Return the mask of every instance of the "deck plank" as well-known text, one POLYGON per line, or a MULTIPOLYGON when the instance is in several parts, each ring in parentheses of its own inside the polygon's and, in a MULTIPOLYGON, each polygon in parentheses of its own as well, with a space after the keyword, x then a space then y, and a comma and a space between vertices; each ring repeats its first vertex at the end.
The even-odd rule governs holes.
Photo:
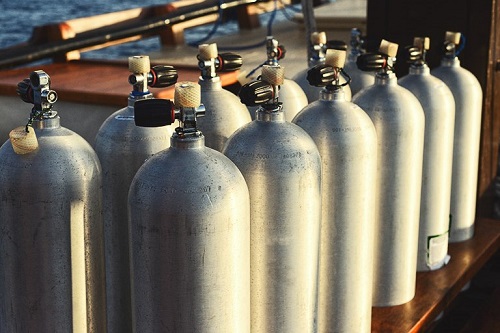
POLYGON ((458 243, 449 244, 449 252, 451 259, 447 266, 435 271, 417 273, 416 296, 409 302, 401 305, 390 307, 374 307, 372 315, 372 332, 422 332, 431 327, 438 315, 447 308, 463 288, 500 247, 500 221, 484 219, 478 219, 476 222, 475 235, 472 239, 458 243))

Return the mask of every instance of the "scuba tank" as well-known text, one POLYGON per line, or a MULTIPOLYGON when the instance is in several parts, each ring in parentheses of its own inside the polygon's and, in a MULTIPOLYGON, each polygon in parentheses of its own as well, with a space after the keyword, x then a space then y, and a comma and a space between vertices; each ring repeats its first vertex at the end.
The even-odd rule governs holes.
POLYGON ((409 74, 399 79, 399 84, 413 93, 421 103, 425 116, 424 153, 423 162, 418 251, 417 264, 417 271, 425 271, 439 269, 449 260, 448 252, 449 220, 453 151, 453 141, 455 110, 455 102, 451 92, 444 82, 430 74, 430 70, 425 61, 425 56, 431 41, 427 38, 415 38, 413 46, 405 49, 409 55, 410 66, 409 74))
MULTIPOLYGON (((327 42, 326 35, 324 32, 312 32, 310 40, 310 52, 312 56, 308 59, 308 67, 294 75, 292 79, 302 88, 306 95, 309 103, 311 103, 319 99, 322 88, 310 85, 307 79, 307 74, 309 69, 319 64, 324 64, 326 51, 329 47, 329 42, 327 42)), ((351 91, 348 85, 344 87, 344 92, 346 100, 351 101, 351 91)), ((343 47, 338 44, 343 44, 344 49, 348 47, 342 42, 333 42, 335 45, 335 50, 343 47)), ((345 83, 345 79, 341 77, 341 83, 345 83)))
POLYGON ((176 83, 175 108, 169 100, 153 99, 140 100, 135 103, 135 121, 137 125, 149 127, 170 125, 176 118, 181 122, 172 136, 170 148, 158 153, 146 161, 134 177, 129 192, 132 304, 134 332, 250 332, 250 230, 249 195, 247 186, 241 173, 229 159, 218 151, 205 147, 203 134, 197 129, 197 117, 205 112, 200 103, 200 88, 197 83, 176 83))
POLYGON ((457 57, 464 45, 463 38, 460 33, 446 32, 444 46, 444 55, 439 66, 432 70, 431 74, 440 79, 449 87, 455 100, 455 116, 454 139, 450 213, 450 228, 449 241, 454 243, 473 238, 476 204, 481 124, 482 102, 482 89, 476 77, 469 71, 460 66, 460 61, 457 57))
MULTIPOLYGON (((283 109, 286 110, 284 119, 290 122, 296 114, 309 104, 307 97, 302 89, 295 81, 285 78, 280 88, 279 94, 283 109)), ((266 41, 267 49, 267 59, 264 64, 275 66, 279 65, 278 60, 285 58, 286 51, 283 45, 278 45, 278 41, 271 36, 268 36, 266 41)), ((250 112, 250 114, 253 120, 255 119, 256 113, 258 106, 247 106, 250 112)))
POLYGON ((379 54, 365 54, 358 57, 357 63, 361 70, 377 71, 374 85, 363 89, 354 97, 353 102, 361 107, 370 117, 375 126, 378 139, 376 190, 376 208, 374 216, 375 228, 373 306, 391 306, 406 303, 414 297, 415 292, 419 218, 424 136, 424 114, 421 104, 412 93, 397 84, 397 79, 392 67, 396 56, 398 45, 382 40, 379 54))
POLYGON ((131 332, 131 324, 129 247, 127 199, 129 187, 134 175, 147 158, 160 151, 168 148, 172 131, 171 126, 154 128, 136 127, 134 121, 134 103, 139 100, 154 98, 148 87, 166 87, 175 83, 177 79, 177 72, 172 66, 156 66, 150 68, 149 56, 135 56, 128 59, 130 75, 128 79, 133 88, 128 98, 128 106, 115 112, 103 122, 97 134, 95 142, 95 149, 101 163, 103 178, 103 208, 105 241, 107 304, 108 332, 131 332))
POLYGON ((224 145, 230 135, 239 128, 252 120, 246 106, 241 103, 237 96, 229 91, 222 88, 221 82, 217 72, 234 71, 239 69, 242 64, 241 56, 231 53, 218 54, 217 44, 199 44, 198 65, 201 71, 201 75, 198 82, 201 87, 201 100, 206 109, 205 116, 198 120, 197 125, 205 137, 206 146, 221 152, 224 145))
POLYGON ((308 79, 312 85, 324 87, 319 100, 310 104, 295 117, 293 122, 303 128, 313 139, 318 147, 322 161, 322 219, 320 249, 318 316, 318 332, 371 332, 372 292, 373 238, 373 214, 375 210, 375 189, 377 138, 373 123, 366 113, 354 103, 345 100, 343 89, 344 84, 340 84, 340 77, 346 55, 346 51, 328 49, 326 55, 325 64, 318 65, 309 70, 308 79))
POLYGON ((29 78, 19 83, 17 91, 23 101, 34 105, 27 125, 14 129, 10 134, 10 139, 0 147, 0 221, 2 232, 0 244, 0 332, 106 332, 106 306, 102 219, 101 170, 98 158, 91 146, 81 136, 70 130, 60 126, 60 118, 52 107, 57 100, 57 93, 50 89, 50 76, 41 69, 31 73, 29 78))
POLYGON ((357 59, 359 55, 365 53, 363 46, 364 46, 365 42, 360 30, 356 28, 351 29, 350 51, 347 60, 344 66, 344 70, 348 73, 352 80, 349 85, 353 96, 365 87, 373 85, 375 80, 375 75, 371 72, 366 72, 359 69, 356 64, 357 59))
POLYGON ((281 104, 278 100, 278 90, 284 78, 283 68, 279 66, 263 65, 261 80, 251 82, 241 87, 240 100, 247 105, 262 105, 256 112, 256 120, 244 126, 234 133, 227 141, 223 151, 240 169, 248 185, 250 194, 251 238, 251 324, 252 332, 299 332, 315 332, 316 312, 318 255, 321 212, 321 165, 319 153, 315 144, 306 132, 296 125, 286 121, 281 104))

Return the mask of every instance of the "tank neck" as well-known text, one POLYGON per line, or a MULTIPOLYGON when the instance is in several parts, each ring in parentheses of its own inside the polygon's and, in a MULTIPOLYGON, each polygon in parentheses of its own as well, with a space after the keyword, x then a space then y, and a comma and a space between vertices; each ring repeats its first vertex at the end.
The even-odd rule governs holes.
POLYGON ((391 72, 389 73, 376 73, 375 80, 375 84, 378 85, 396 85, 397 83, 397 78, 395 74, 396 73, 391 72))
POLYGON ((425 75, 430 74, 430 70, 426 63, 418 65, 416 65, 412 64, 409 69, 409 74, 415 74, 420 75, 424 74, 425 75))
POLYGON ((202 133, 198 131, 198 132, 194 133, 184 136, 182 136, 176 133, 173 134, 170 140, 171 147, 178 149, 200 149, 205 147, 205 138, 202 133))
POLYGON ((154 98, 152 93, 149 93, 141 95, 136 95, 132 93, 130 93, 128 99, 128 106, 133 108, 134 107, 134 103, 139 100, 150 99, 154 98))
POLYGON ((319 57, 321 58, 310 58, 308 61, 308 67, 311 68, 319 64, 323 64, 325 62, 325 58, 323 57, 319 57))
POLYGON ((200 86, 202 91, 215 90, 221 90, 222 88, 220 77, 218 76, 211 78, 204 78, 200 76, 199 78, 199 82, 198 82, 200 86))
POLYGON ((345 101, 345 93, 342 87, 336 87, 336 88, 332 90, 325 88, 321 89, 320 94, 320 100, 329 101, 345 101))
POLYGON ((257 121, 268 122, 284 122, 285 120, 285 116, 282 107, 282 105, 278 105, 271 109, 267 109, 262 106, 257 109, 256 114, 256 119, 257 121))
POLYGON ((60 126, 60 117, 57 115, 53 116, 55 117, 51 117, 40 120, 34 120, 31 126, 35 129, 50 129, 59 128, 60 126))
POLYGON ((453 59, 443 57, 441 61, 441 66, 446 67, 460 67, 460 60, 457 58, 459 57, 451 58, 453 59))

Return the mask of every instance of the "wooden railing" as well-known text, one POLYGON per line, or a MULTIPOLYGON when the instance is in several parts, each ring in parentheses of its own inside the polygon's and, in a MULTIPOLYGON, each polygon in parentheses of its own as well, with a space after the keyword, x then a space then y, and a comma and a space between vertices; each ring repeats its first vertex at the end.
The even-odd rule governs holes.
MULTIPOLYGON (((29 41, 4 49, 0 51, 0 68, 6 68, 45 58, 51 58, 55 61, 66 61, 79 59, 82 52, 103 48, 113 45, 139 40, 147 37, 158 36, 162 45, 176 45, 184 43, 184 30, 190 28, 211 23, 217 20, 222 8, 225 14, 228 10, 235 10, 237 16, 240 29, 250 29, 258 27, 260 23, 257 15, 274 9, 275 1, 271 0, 183 0, 166 4, 146 7, 75 19, 36 27, 29 41)), ((291 0, 281 0, 276 2, 281 6, 290 4, 291 0)))

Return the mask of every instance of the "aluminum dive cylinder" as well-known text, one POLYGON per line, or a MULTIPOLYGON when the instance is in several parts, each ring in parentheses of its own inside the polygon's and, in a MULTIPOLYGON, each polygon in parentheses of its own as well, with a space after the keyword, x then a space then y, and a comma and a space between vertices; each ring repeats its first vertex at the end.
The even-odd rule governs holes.
POLYGON ((232 134, 239 128, 252 120, 246 106, 242 104, 237 96, 229 91, 222 88, 221 82, 217 72, 232 71, 239 69, 242 64, 241 56, 231 53, 218 54, 217 43, 199 45, 198 64, 201 71, 201 75, 198 82, 201 87, 201 100, 205 108, 205 116, 198 120, 197 125, 205 137, 205 143, 207 147, 214 149, 220 152, 228 138, 232 134))
POLYGON ((450 202, 453 153, 453 144, 455 113, 455 104, 453 96, 447 85, 441 80, 430 74, 430 70, 425 61, 425 56, 430 44, 430 39, 426 37, 416 37, 413 46, 406 48, 410 63, 409 74, 399 79, 399 84, 413 93, 421 103, 425 116, 424 151, 423 162, 418 249, 417 266, 417 271, 427 271, 441 268, 449 259, 448 250, 450 202))
POLYGON ((151 68, 148 55, 129 57, 128 62, 130 74, 128 80, 133 88, 128 98, 128 106, 113 113, 101 126, 97 134, 94 147, 101 163, 103 178, 103 208, 105 240, 108 332, 131 332, 131 325, 129 245, 127 200, 130 184, 136 172, 146 159, 156 153, 169 147, 170 143, 170 137, 173 132, 172 126, 151 128, 137 127, 134 122, 134 103, 139 100, 153 98, 153 94, 148 90, 148 86, 153 87, 166 87, 174 84, 177 80, 177 72, 173 67, 157 65, 151 68))
POLYGON ((440 79, 449 87, 454 97, 456 109, 455 118, 452 182, 450 212, 450 227, 449 242, 455 242, 464 241, 473 237, 476 205, 481 124, 482 102, 482 89, 476 77, 468 70, 460 66, 460 61, 457 56, 464 45, 463 38, 460 33, 446 32, 444 46, 444 55, 439 66, 431 70, 431 74, 440 79))
MULTIPOLYGON (((285 78, 282 85, 280 87, 279 95, 283 110, 286 110, 284 119, 290 122, 298 112, 308 105, 308 99, 302 88, 293 80, 285 78)), ((286 51, 284 46, 278 44, 278 41, 271 36, 268 36, 266 41, 267 55, 267 59, 260 67, 265 64, 272 66, 276 66, 279 65, 279 61, 285 57, 286 51)), ((253 121, 255 119, 257 110, 260 106, 247 106, 253 121)), ((252 72, 246 79, 246 83, 254 80, 251 76, 252 72)))
POLYGON ((371 332, 373 244, 373 215, 375 211, 375 192, 377 137, 373 123, 366 113, 358 105, 345 100, 342 85, 339 78, 346 58, 346 51, 328 49, 326 55, 325 64, 318 65, 309 70, 308 78, 311 84, 324 87, 319 100, 310 104, 295 117, 293 122, 303 128, 314 140, 319 150, 322 161, 322 219, 320 247, 318 314, 318 332, 371 332))
POLYGON ((374 220, 375 228, 373 306, 390 306, 406 303, 414 297, 415 291, 418 236, 424 136, 424 112, 418 99, 410 92, 397 84, 397 79, 392 69, 397 51, 398 45, 382 40, 380 47, 380 53, 359 55, 357 62, 361 70, 377 70, 375 84, 364 89, 355 96, 353 102, 367 112, 375 126, 378 138, 377 147, 376 205, 374 220))
POLYGON ((351 29, 350 51, 346 62, 344 66, 344 70, 348 73, 351 78, 350 87, 352 96, 353 96, 365 87, 373 85, 375 80, 375 75, 371 72, 367 72, 360 70, 357 66, 356 62, 359 55, 365 53, 363 46, 365 42, 360 30, 356 28, 351 29))
MULTIPOLYGON (((310 85, 307 79, 307 74, 309 69, 319 64, 323 64, 325 60, 325 56, 328 44, 325 32, 312 32, 310 40, 310 45, 312 57, 308 58, 308 67, 294 75, 292 79, 300 86, 307 96, 308 103, 312 103, 320 98, 322 88, 310 85)), ((349 101, 351 100, 351 89, 346 85, 344 88, 345 99, 349 101)), ((341 80, 345 80, 342 77, 341 80)), ((343 84, 345 81, 341 81, 343 84)))
POLYGON ((306 132, 298 126, 286 121, 282 107, 278 100, 279 85, 283 82, 284 74, 283 68, 279 66, 263 65, 261 80, 251 82, 241 87, 240 94, 241 101, 248 105, 263 104, 256 112, 256 120, 237 130, 228 140, 223 151, 240 169, 248 185, 250 194, 251 238, 251 333, 281 332, 292 333, 316 332, 317 294, 317 277, 321 207, 321 164, 319 152, 314 142, 306 132))
POLYGON ((135 123, 140 126, 165 126, 178 119, 181 125, 177 128, 171 139, 171 146, 147 160, 139 170, 133 180, 129 192, 133 325, 133 332, 250 332, 250 208, 248 188, 240 171, 225 155, 204 145, 204 136, 197 128, 197 117, 205 112, 200 105, 200 86, 195 83, 178 82, 176 86, 175 99, 176 108, 169 100, 154 99, 140 100, 135 103, 135 123))
POLYGON ((10 141, 5 142, 0 149, 0 223, 2 231, 0 245, 0 332, 106 332, 106 307, 102 217, 101 170, 98 157, 88 142, 76 133, 60 125, 60 118, 52 107, 57 99, 57 93, 50 89, 50 76, 41 69, 31 73, 29 78, 18 84, 18 93, 24 101, 34 105, 27 125, 14 129, 10 134, 10 141))

